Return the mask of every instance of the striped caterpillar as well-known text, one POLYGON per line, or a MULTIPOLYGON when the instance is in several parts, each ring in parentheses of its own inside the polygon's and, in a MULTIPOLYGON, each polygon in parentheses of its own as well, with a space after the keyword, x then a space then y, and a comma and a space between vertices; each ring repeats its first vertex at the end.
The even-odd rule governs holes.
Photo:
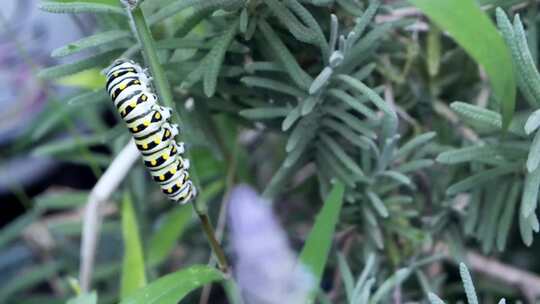
POLYGON ((157 96, 153 93, 149 78, 144 70, 136 63, 129 60, 120 59, 115 61, 106 73, 106 89, 122 119, 132 134, 137 147, 142 155, 143 161, 154 181, 159 184, 163 192, 172 200, 184 204, 194 197, 197 192, 188 174, 189 160, 183 158, 184 147, 183 143, 177 143, 174 139, 178 132, 178 126, 168 123, 172 113, 170 108, 160 106, 157 101, 157 96))

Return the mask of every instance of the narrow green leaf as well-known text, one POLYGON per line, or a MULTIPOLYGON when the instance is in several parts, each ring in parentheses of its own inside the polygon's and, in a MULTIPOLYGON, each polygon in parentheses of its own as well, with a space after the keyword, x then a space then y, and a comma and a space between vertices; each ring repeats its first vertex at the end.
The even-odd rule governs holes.
POLYGON ((538 202, 538 195, 540 184, 540 167, 529 173, 526 176, 524 184, 524 188, 521 203, 521 212, 523 217, 527 217, 533 213, 537 206, 538 202))
POLYGON ((263 20, 259 20, 259 28, 266 41, 268 42, 268 47, 272 49, 277 58, 281 63, 283 67, 298 86, 305 90, 308 90, 311 84, 312 80, 310 76, 302 69, 294 57, 288 49, 269 24, 263 20))
POLYGON ((445 302, 436 295, 433 293, 429 293, 428 296, 428 298, 431 304, 445 304, 445 302))
POLYGON ((351 43, 356 43, 361 36, 362 36, 370 22, 371 22, 377 11, 380 5, 380 1, 370 1, 368 8, 364 12, 361 17, 356 19, 356 23, 351 31, 355 35, 349 39, 352 39, 351 43))
MULTIPOLYGON (((366 284, 375 264, 375 256, 372 252, 368 257, 363 269, 359 277, 355 286, 353 294, 353 298, 357 298, 361 295, 362 291, 365 287, 366 284)), ((362 303, 366 303, 364 302, 359 302, 362 303)))
POLYGON ((433 26, 429 31, 427 42, 427 62, 429 75, 433 77, 437 75, 439 72, 441 61, 441 32, 439 28, 433 26))
POLYGON ((476 160, 483 160, 497 157, 501 158, 500 151, 496 147, 490 146, 471 146, 467 147, 453 150, 443 152, 437 156, 437 162, 445 164, 454 164, 473 161, 476 160))
POLYGON ((373 295, 370 301, 371 304, 379 303, 383 298, 389 294, 392 288, 404 281, 411 273, 410 269, 405 268, 399 270, 382 284, 373 295))
POLYGON ((291 110, 286 107, 270 107, 266 108, 258 108, 243 110, 239 112, 239 115, 249 119, 256 120, 268 119, 281 118, 286 116, 291 110))
POLYGON ((320 100, 318 97, 314 96, 310 96, 306 98, 302 101, 301 115, 304 116, 312 112, 316 105, 319 104, 320 100))
MULTIPOLYGON (((451 107, 456 113, 470 124, 472 125, 481 127, 490 131, 502 130, 502 119, 500 114, 496 112, 483 108, 478 106, 456 101, 451 104, 451 107)), ((521 136, 525 134, 523 127, 513 121, 512 122, 509 127, 509 131, 514 134, 521 136)))
POLYGON ((523 243, 527 246, 531 246, 533 241, 533 230, 534 230, 533 226, 538 224, 538 221, 535 214, 530 214, 529 217, 524 217, 521 213, 519 216, 519 229, 520 233, 523 243))
POLYGON ((137 221, 131 198, 129 194, 125 192, 122 204, 122 230, 124 246, 124 251, 122 271, 121 282, 121 298, 124 299, 146 285, 145 265, 137 221))
POLYGON ((119 7, 105 4, 84 2, 71 2, 65 3, 49 1, 41 1, 39 4, 39 8, 44 11, 52 13, 94 13, 99 14, 104 13, 108 13, 120 15, 125 15, 124 10, 119 7))
POLYGON ((301 105, 298 105, 298 106, 291 110, 289 112, 285 118, 282 123, 282 131, 287 131, 301 116, 301 105))
POLYGON ((536 110, 530 115, 526 122, 524 129, 527 135, 529 135, 533 132, 537 130, 540 126, 540 110, 536 110))
POLYGON ((325 118, 323 121, 323 125, 334 131, 335 131, 346 139, 351 143, 363 149, 368 150, 369 148, 369 140, 367 137, 357 134, 349 128, 333 119, 325 118))
POLYGON ((343 282, 345 289, 347 299, 350 304, 354 298, 353 299, 354 278, 353 278, 351 270, 347 263, 345 256, 341 253, 338 253, 337 257, 338 259, 338 268, 340 272, 343 282))
POLYGON ((448 32, 479 64, 483 66, 490 80, 496 98, 500 105, 503 118, 503 130, 508 127, 514 113, 516 89, 515 79, 510 51, 499 33, 489 18, 473 0, 441 0, 437 1, 427 0, 408 0, 419 8, 427 15, 443 30, 448 32))
POLYGON ((505 249, 508 236, 509 235, 512 222, 515 212, 517 208, 516 207, 521 188, 521 183, 517 182, 514 182, 509 192, 507 200, 500 219, 498 225, 496 237, 496 243, 498 250, 502 252, 505 249))
POLYGON ((180 205, 182 206, 177 206, 166 214, 163 219, 161 219, 158 227, 151 237, 149 242, 148 261, 148 265, 155 265, 164 261, 175 246, 192 217, 192 209, 190 205, 180 205))
POLYGON ((327 176, 329 181, 330 181, 334 178, 344 183, 348 187, 354 189, 355 187, 355 183, 357 179, 351 173, 347 172, 331 152, 327 148, 321 147, 317 150, 316 158, 316 162, 320 172, 327 176))
POLYGON ((204 63, 207 65, 204 75, 203 85, 205 94, 208 97, 212 97, 215 93, 217 82, 218 77, 224 58, 226 52, 229 46, 232 42, 238 28, 238 22, 234 21, 227 31, 218 39, 215 45, 207 56, 208 56, 208 61, 204 63))
POLYGON ((391 170, 387 171, 385 171, 378 174, 380 176, 382 176, 387 177, 396 181, 407 186, 412 186, 413 184, 409 177, 399 172, 391 170))
POLYGON ((448 195, 452 195, 469 190, 473 188, 478 187, 493 179, 501 176, 507 174, 514 172, 520 168, 520 164, 509 164, 487 170, 481 172, 468 177, 463 180, 452 185, 446 191, 448 195))
POLYGON ((540 132, 537 132, 534 137, 531 145, 526 164, 528 172, 531 172, 535 170, 539 166, 540 162, 540 132))
POLYGON ((478 304, 478 300, 473 282, 469 272, 465 264, 464 263, 460 263, 459 267, 461 279, 462 279, 467 298, 469 304, 478 304))
POLYGON ((321 134, 321 140, 334 155, 347 167, 350 171, 359 176, 364 176, 364 173, 360 167, 356 163, 341 147, 338 143, 334 141, 331 137, 326 134, 321 134))
POLYGON ((248 86, 264 88, 267 89, 286 94, 296 97, 304 97, 305 93, 295 87, 289 85, 282 82, 270 79, 259 77, 251 76, 241 77, 241 81, 248 86))
POLYGON ((354 115, 350 113, 336 107, 324 107, 324 111, 328 113, 338 119, 342 121, 349 127, 353 130, 358 132, 364 135, 369 138, 373 139, 377 139, 377 134, 372 130, 373 128, 368 123, 364 122, 354 115))
POLYGON ((533 58, 530 52, 527 41, 527 37, 522 23, 519 15, 516 15, 514 21, 514 34, 515 42, 519 50, 520 59, 522 64, 520 64, 520 72, 523 73, 523 78, 536 98, 540 97, 540 74, 537 69, 533 58))
POLYGON ((421 146, 427 143, 433 139, 437 134, 434 132, 428 132, 414 137, 400 148, 398 150, 395 155, 396 158, 405 157, 406 157, 412 152, 416 150, 421 146))
POLYGON ((64 46, 53 51, 51 54, 52 57, 61 57, 77 53, 86 49, 89 48, 101 46, 111 43, 116 43, 120 40, 130 37, 130 33, 126 31, 118 30, 110 30, 112 31, 101 32, 74 42, 72 42, 64 46))
POLYGON ((377 194, 372 191, 366 191, 366 195, 368 199, 371 203, 373 207, 382 218, 387 218, 389 215, 388 209, 386 207, 384 203, 377 194))
POLYGON ((393 118, 393 119, 397 119, 397 115, 388 103, 384 100, 373 90, 367 86, 357 79, 347 75, 342 74, 336 77, 339 79, 350 86, 350 87, 355 89, 369 98, 374 104, 378 108, 386 114, 393 118))
POLYGON ((220 281, 224 279, 223 274, 217 270, 207 266, 195 265, 162 277, 151 283, 145 287, 137 291, 127 298, 122 300, 120 304, 171 304, 176 304, 192 291, 198 288, 214 281, 220 281))
POLYGON ((79 207, 83 205, 87 202, 88 196, 88 191, 63 191, 61 192, 48 192, 44 194, 39 195, 34 198, 35 202, 35 206, 44 210, 59 210, 68 208, 79 207))
POLYGON ((309 303, 313 302, 325 267, 332 242, 334 231, 339 218, 345 189, 344 185, 340 183, 336 183, 333 187, 316 219, 313 227, 300 254, 300 261, 313 275, 315 279, 313 286, 315 287, 311 292, 309 303))
POLYGON ((348 94, 344 90, 331 89, 328 91, 331 96, 333 96, 342 101, 350 106, 355 110, 364 115, 369 119, 373 119, 373 120, 377 119, 376 113, 368 107, 364 105, 362 101, 348 94))
POLYGON ((406 173, 412 172, 423 169, 424 168, 431 167, 435 163, 433 160, 429 159, 417 159, 419 160, 415 160, 402 164, 395 168, 395 170, 405 174, 406 173))
POLYGON ((108 62, 118 55, 118 52, 108 52, 102 54, 86 58, 72 63, 64 64, 43 69, 38 72, 38 77, 45 79, 53 79, 58 78, 76 73, 87 69, 94 68, 97 66, 102 66, 111 62, 108 62))
POLYGON ((235 4, 239 2, 239 0, 176 0, 172 1, 167 1, 170 2, 148 18, 148 24, 152 25, 165 19, 173 16, 185 9, 194 6, 199 10, 203 10, 207 8, 213 8, 215 11, 217 8, 230 6, 235 4))

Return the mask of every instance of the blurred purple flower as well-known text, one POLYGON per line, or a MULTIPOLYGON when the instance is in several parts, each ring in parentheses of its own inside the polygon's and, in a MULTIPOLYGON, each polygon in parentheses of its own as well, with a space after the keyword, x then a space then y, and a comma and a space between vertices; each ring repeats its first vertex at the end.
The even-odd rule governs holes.
POLYGON ((314 281, 311 274, 298 262, 296 256, 289 246, 286 235, 273 215, 269 202, 259 196, 253 189, 246 185, 239 185, 233 189, 230 200, 229 214, 230 222, 230 232, 234 251, 236 255, 236 263, 234 263, 234 273, 242 295, 247 304, 285 304, 305 303, 314 281))

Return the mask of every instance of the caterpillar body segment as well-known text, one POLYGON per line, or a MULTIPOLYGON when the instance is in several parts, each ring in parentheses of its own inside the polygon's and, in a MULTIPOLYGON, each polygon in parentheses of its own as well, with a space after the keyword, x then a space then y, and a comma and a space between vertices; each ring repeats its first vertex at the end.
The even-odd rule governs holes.
POLYGON ((174 138, 178 133, 178 129, 176 126, 165 123, 158 131, 152 134, 141 139, 135 138, 135 142, 140 152, 144 155, 149 155, 153 153, 158 152, 162 150, 170 145, 174 142, 174 138))
POLYGON ((189 180, 181 187, 175 185, 171 188, 167 188, 167 189, 162 188, 163 191, 171 200, 176 201, 182 204, 183 204, 189 201, 194 197, 195 197, 197 193, 195 188, 190 180, 189 180), (171 192, 168 191, 173 191, 171 192))
POLYGON ((150 173, 155 181, 161 185, 170 184, 171 180, 175 180, 181 175, 183 171, 187 171, 190 166, 189 160, 183 158, 179 155, 177 155, 173 162, 167 166, 160 169, 155 170, 151 170, 150 173))
POLYGON ((184 152, 180 149, 174 141, 172 144, 159 151, 148 155, 143 155, 143 160, 145 165, 148 169, 153 171, 158 170, 163 168, 169 164, 175 161, 175 156, 184 152))
POLYGON ((135 139, 135 143, 142 155, 143 161, 154 181, 159 184, 162 191, 169 199, 182 204, 186 203, 196 196, 197 192, 189 176, 188 170, 190 166, 189 160, 183 158, 184 144, 175 142, 175 137, 179 134, 178 126, 168 123, 173 111, 169 108, 163 107, 158 104, 158 98, 153 92, 151 84, 151 78, 144 69, 131 60, 118 59, 106 70, 106 89, 111 98, 116 109, 135 139))
POLYGON ((115 105, 123 120, 129 120, 141 114, 149 111, 149 110, 158 108, 157 101, 157 97, 152 94, 148 94, 144 91, 134 92, 134 95, 129 97, 115 105))
POLYGON ((125 120, 127 126, 133 135, 135 139, 139 138, 143 138, 158 131, 167 121, 171 115, 171 110, 158 106, 157 106, 146 112, 138 115, 129 120, 125 120))

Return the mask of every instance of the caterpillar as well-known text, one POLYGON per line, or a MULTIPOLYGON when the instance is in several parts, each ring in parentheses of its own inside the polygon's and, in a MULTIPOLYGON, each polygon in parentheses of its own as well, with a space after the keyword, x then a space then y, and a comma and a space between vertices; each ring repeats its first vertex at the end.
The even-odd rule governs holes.
POLYGON ((113 102, 114 106, 134 138, 135 143, 142 156, 144 164, 149 171, 152 178, 160 187, 162 191, 171 200, 184 204, 196 196, 197 192, 189 176, 188 170, 190 165, 189 160, 183 158, 184 144, 176 142, 174 138, 179 133, 178 126, 169 122, 172 112, 170 108, 163 107, 158 104, 158 98, 153 92, 150 78, 142 67, 133 61, 118 58, 106 71, 106 90, 113 102))

